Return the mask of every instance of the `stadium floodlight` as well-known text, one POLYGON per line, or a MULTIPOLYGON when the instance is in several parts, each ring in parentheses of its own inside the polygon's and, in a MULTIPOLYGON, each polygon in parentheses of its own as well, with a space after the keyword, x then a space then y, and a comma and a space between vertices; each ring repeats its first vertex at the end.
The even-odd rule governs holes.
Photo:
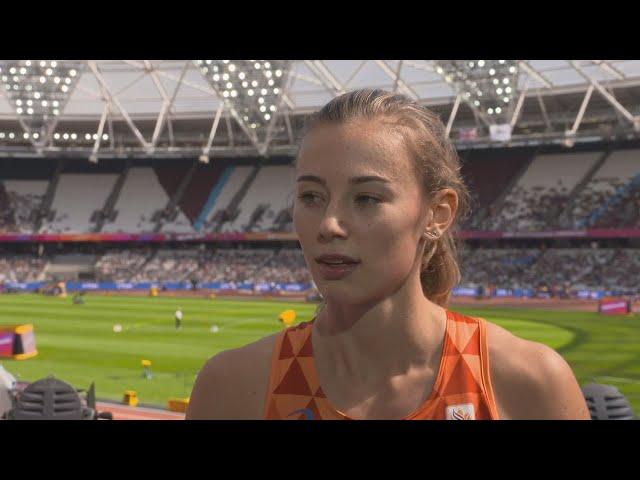
POLYGON ((201 73, 223 102, 225 106, 261 154, 265 153, 271 139, 273 127, 277 118, 276 114, 279 108, 286 85, 291 61, 285 60, 195 60, 194 63, 201 73))
POLYGON ((35 144, 43 145, 47 141, 57 122, 60 113, 78 81, 84 63, 79 61, 32 60, 0 61, 0 79, 4 88, 6 97, 16 113, 23 128, 35 144))
POLYGON ((519 61, 515 60, 441 60, 433 62, 435 69, 464 101, 490 123, 495 124, 502 124, 509 123, 516 102, 513 101, 518 85, 519 61))

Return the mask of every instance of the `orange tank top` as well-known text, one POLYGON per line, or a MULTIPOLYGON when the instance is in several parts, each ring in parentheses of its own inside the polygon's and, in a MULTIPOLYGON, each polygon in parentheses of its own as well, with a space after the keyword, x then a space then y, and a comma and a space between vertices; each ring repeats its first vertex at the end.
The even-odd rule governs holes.
MULTIPOLYGON (((447 321, 441 360, 432 392, 426 401, 404 419, 409 420, 480 420, 499 419, 491 386, 485 321, 479 318, 469 317, 447 310, 447 321)), ((346 420, 350 418, 332 406, 324 394, 318 380, 313 357, 311 332, 314 319, 286 329, 278 337, 273 350, 269 383, 266 396, 264 419, 325 420, 346 420)))

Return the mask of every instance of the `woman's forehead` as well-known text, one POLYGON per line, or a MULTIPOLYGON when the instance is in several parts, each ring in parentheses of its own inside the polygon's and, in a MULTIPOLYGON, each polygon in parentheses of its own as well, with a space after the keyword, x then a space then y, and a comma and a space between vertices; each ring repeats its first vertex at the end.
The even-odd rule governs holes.
POLYGON ((303 141, 296 164, 299 173, 309 170, 335 172, 344 175, 348 173, 356 175, 374 173, 387 176, 391 179, 405 179, 408 175, 413 176, 412 163, 409 152, 401 135, 390 131, 381 124, 369 122, 354 123, 333 125, 324 125, 309 132, 303 141))
POLYGON ((325 145, 328 139, 334 140, 328 144, 339 145, 343 147, 348 147, 352 145, 361 147, 374 146, 385 148, 391 145, 395 145, 403 142, 403 138, 395 129, 382 119, 375 119, 369 120, 363 119, 346 122, 321 124, 312 129, 305 137, 303 144, 311 145, 315 148, 321 147, 325 145))

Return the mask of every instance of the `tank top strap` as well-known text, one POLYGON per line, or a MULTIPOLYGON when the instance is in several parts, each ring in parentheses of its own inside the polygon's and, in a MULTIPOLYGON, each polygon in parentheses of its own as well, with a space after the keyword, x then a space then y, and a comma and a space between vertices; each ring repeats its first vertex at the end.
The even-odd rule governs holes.
POLYGON ((483 318, 478 318, 480 331, 481 372, 483 384, 483 390, 486 398, 488 410, 492 419, 497 420, 499 417, 491 380, 490 368, 489 347, 487 332, 487 323, 483 318))
POLYGON ((486 323, 483 319, 464 315, 451 311, 447 311, 448 319, 443 352, 441 379, 437 394, 439 398, 440 414, 434 413, 437 417, 448 419, 490 419, 497 418, 497 413, 490 378, 489 358, 486 329, 486 323))

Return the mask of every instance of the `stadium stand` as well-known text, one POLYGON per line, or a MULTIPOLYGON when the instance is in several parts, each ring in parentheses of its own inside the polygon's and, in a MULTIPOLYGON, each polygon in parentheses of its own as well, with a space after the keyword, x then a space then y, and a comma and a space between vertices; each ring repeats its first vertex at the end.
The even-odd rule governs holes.
POLYGON ((38 180, 4 180, 4 185, 9 199, 10 209, 13 213, 14 217, 14 221, 19 233, 32 233, 34 228, 34 220, 33 213, 39 209, 47 189, 48 181, 38 180))
POLYGON ((80 233, 92 231, 95 225, 91 223, 92 214, 97 210, 101 209, 118 176, 110 174, 61 174, 51 208, 55 214, 53 220, 45 223, 41 229, 42 233, 80 233))
POLYGON ((480 248, 473 251, 465 250, 462 263, 463 284, 471 285, 491 283, 501 287, 523 288, 536 280, 531 268, 537 260, 541 253, 539 249, 484 249, 480 248))
POLYGON ((188 276, 198 265, 197 261, 198 251, 190 249, 176 251, 172 250, 158 250, 153 255, 144 265, 141 269, 131 271, 132 275, 130 279, 131 282, 164 282, 171 281, 175 282, 179 281, 186 280, 188 276))
MULTIPOLYGON (((295 173, 289 159, 262 160, 221 158, 210 164, 167 160, 156 166, 149 162, 123 161, 89 166, 66 160, 33 173, 20 163, 0 164, 0 205, 2 212, 0 227, 7 233, 32 233, 36 215, 43 205, 45 192, 53 192, 49 216, 45 215, 41 232, 54 233, 88 232, 100 228, 91 218, 113 201, 117 215, 106 219, 104 233, 242 232, 293 231, 290 207, 295 173), (175 217, 162 217, 161 212, 175 205, 175 217), (117 180, 124 182, 118 192, 117 180), (57 175, 56 189, 51 187, 57 175)), ((527 232, 557 228, 615 228, 640 226, 640 150, 636 147, 612 150, 599 147, 573 152, 519 148, 462 152, 462 172, 476 201, 474 214, 464 228, 527 232), (570 223, 558 222, 559 215, 570 223)), ((98 247, 89 244, 82 252, 72 245, 49 249, 43 257, 9 248, 2 265, 2 279, 11 282, 65 279, 69 280, 135 282, 264 282, 305 283, 311 280, 300 250, 269 244, 268 249, 234 242, 227 244, 153 244, 98 247)), ((463 250, 463 285, 491 285, 504 288, 536 289, 542 285, 568 289, 639 289, 635 278, 640 277, 640 256, 635 243, 616 242, 592 249, 587 241, 562 244, 552 240, 544 244, 477 243, 463 250)))
MULTIPOLYGON (((233 167, 233 172, 228 174, 227 180, 222 187, 214 204, 211 208, 210 213, 203 225, 205 231, 212 231, 217 225, 221 216, 233 198, 252 171, 252 167, 243 166, 233 167)), ((221 231, 229 231, 226 224, 221 231)))
POLYGON ((276 253, 269 257, 254 273, 252 279, 255 282, 279 282, 304 283, 311 282, 311 277, 308 270, 303 256, 301 250, 297 249, 281 249, 276 253))
POLYGON ((254 277, 255 271, 262 265, 273 255, 273 251, 269 249, 219 249, 210 254, 205 256, 200 261, 199 269, 195 273, 194 278, 203 282, 215 282, 219 281, 238 282, 251 281, 254 277))
POLYGON ((207 165, 199 164, 190 181, 186 187, 186 192, 179 200, 178 205, 190 221, 195 230, 199 230, 203 221, 207 216, 215 203, 218 196, 229 176, 233 172, 233 167, 227 166, 222 162, 216 162, 212 165, 207 165))
POLYGON ((119 250, 113 250, 108 252, 98 259, 95 266, 96 278, 99 281, 105 281, 128 282, 131 278, 145 263, 153 253, 147 251, 119 250))
MULTIPOLYGON (((0 264, 0 282, 19 282, 77 280, 80 273, 96 281, 137 282, 179 282, 184 281, 211 282, 261 282, 306 283, 312 281, 300 249, 251 249, 229 248, 213 250, 202 248, 195 248, 154 250, 149 248, 134 250, 111 250, 101 256, 86 254, 66 254, 40 258, 27 255, 5 255, 0 264)), ((463 250, 461 286, 491 285, 498 288, 525 289, 537 289, 543 286, 556 290, 574 291, 583 289, 640 292, 640 286, 636 279, 640 277, 640 251, 630 248, 480 248, 463 250)))
POLYGON ((573 189, 594 163, 598 160, 599 152, 590 152, 586 153, 540 155, 535 158, 527 170, 506 197, 502 209, 491 225, 493 229, 508 231, 521 231, 544 230, 555 224, 556 220, 563 211, 573 189))
POLYGON ((635 249, 590 248, 505 249, 479 248, 466 253, 467 257, 463 260, 463 275, 462 284, 468 286, 491 284, 499 288, 511 288, 534 289, 544 286, 560 290, 569 290, 592 289, 640 291, 640 286, 637 281, 640 274, 640 251, 635 249))
POLYGON ((64 254, 58 254, 53 256, 45 268, 43 272, 48 279, 69 280, 78 280, 80 274, 86 274, 90 275, 94 273, 95 264, 97 259, 96 255, 80 253, 68 253, 64 254))
POLYGON ((184 218, 184 213, 176 204, 184 192, 184 188, 190 181, 196 166, 187 164, 181 165, 166 165, 152 167, 154 170, 160 184, 164 189, 169 200, 167 204, 162 206, 160 210, 161 214, 156 223, 154 230, 162 230, 174 232, 189 232, 193 231, 190 218, 184 218))
MULTIPOLYGON (((636 249, 615 249, 610 261, 603 266, 602 283, 604 287, 613 289, 621 287, 630 290, 635 290, 640 292, 640 286, 638 280, 640 277, 640 252, 636 249)), ((590 278, 585 277, 585 282, 590 281, 590 278)), ((596 282, 589 282, 592 284, 596 282)))
POLYGON ((9 282, 31 282, 44 280, 44 273, 48 263, 48 259, 44 258, 38 258, 28 255, 11 255, 3 254, 0 258, 0 283, 9 282))
MULTIPOLYGON (((0 172, 5 178, 0 185, 0 231, 8 233, 34 233, 34 228, 40 223, 40 233, 82 233, 92 231, 110 233, 164 233, 293 231, 290 207, 293 199, 294 167, 289 163, 265 163, 256 169, 256 160, 238 162, 225 158, 209 164, 167 160, 158 166, 136 163, 128 171, 123 162, 83 170, 78 165, 66 166, 57 177, 58 168, 38 173, 39 178, 29 178, 28 172, 20 172, 20 178, 6 178, 12 172, 0 172), (48 191, 51 196, 51 205, 45 197, 48 191)), ((472 214, 462 228, 474 230, 530 232, 539 230, 592 228, 637 227, 640 223, 640 150, 626 148, 609 152, 603 148, 571 153, 543 153, 535 156, 532 149, 515 148, 462 152, 462 172, 472 195, 472 214)))
POLYGON ((103 256, 96 264, 96 270, 99 271, 102 279, 136 282, 171 282, 195 280, 201 282, 310 282, 310 277, 300 250, 292 249, 282 249, 276 252, 272 249, 230 249, 206 250, 193 248, 178 250, 159 250, 149 255, 132 256, 129 252, 111 252, 103 256))
POLYGON ((195 280, 201 282, 298 282, 303 283, 311 281, 302 253, 297 249, 282 249, 278 251, 271 249, 223 249, 211 250, 188 248, 176 250, 160 249, 155 251, 135 252, 127 251, 110 251, 98 259, 95 266, 96 279, 100 281, 143 282, 174 282, 195 280))
POLYGON ((291 193, 294 185, 295 170, 293 166, 265 166, 260 169, 257 176, 246 193, 239 206, 239 214, 235 220, 229 223, 225 228, 229 231, 262 231, 271 227, 277 214, 288 206, 288 202, 292 199, 291 193))
MULTIPOLYGON (((105 223, 102 230, 106 232, 153 232, 157 222, 153 215, 165 207, 168 202, 169 198, 159 182, 152 168, 134 167, 129 172, 121 193, 116 203, 115 208, 117 215, 114 221, 105 223)), ((190 223, 183 213, 179 212, 176 220, 172 226, 173 231, 191 231, 190 223)))
POLYGON ((602 269, 611 258, 613 253, 611 250, 589 249, 579 249, 569 248, 567 249, 546 249, 540 256, 533 269, 533 274, 539 284, 545 284, 549 286, 557 286, 564 285, 572 287, 588 286, 583 283, 589 274, 596 282, 591 285, 595 287, 602 287, 602 269))
POLYGON ((530 163, 533 155, 530 150, 514 149, 506 151, 501 150, 477 151, 464 152, 461 156, 461 171, 472 196, 472 213, 466 225, 470 228, 481 229, 487 228, 489 222, 494 216, 502 193, 508 190, 510 184, 517 180, 530 163))
POLYGON ((0 182, 0 232, 14 232, 18 229, 16 228, 14 215, 13 208, 11 204, 11 200, 4 184, 5 183, 0 182))
POLYGON ((640 187, 640 150, 620 150, 612 153, 592 179, 579 194, 570 218, 574 227, 596 226, 605 227, 614 225, 621 226, 632 226, 637 223, 638 215, 638 194, 640 187))
POLYGON ((190 163, 185 162, 184 164, 178 164, 154 166, 153 168, 160 184, 164 189, 168 197, 171 198, 177 193, 179 186, 188 173, 192 166, 190 163))
MULTIPOLYGON (((78 280, 81 275, 87 280, 137 283, 142 282, 243 282, 310 283, 311 278, 300 248, 228 248, 212 249, 201 246, 197 248, 155 249, 148 247, 133 249, 112 249, 101 255, 71 253, 38 257, 31 255, 3 255, 0 261, 0 282, 20 282, 78 280)), ((632 248, 555 248, 548 248, 543 245, 537 248, 490 248, 482 247, 462 249, 462 275, 461 286, 474 287, 481 285, 499 288, 535 290, 544 287, 554 291, 573 292, 580 290, 613 290, 640 293, 640 250, 632 248)))

